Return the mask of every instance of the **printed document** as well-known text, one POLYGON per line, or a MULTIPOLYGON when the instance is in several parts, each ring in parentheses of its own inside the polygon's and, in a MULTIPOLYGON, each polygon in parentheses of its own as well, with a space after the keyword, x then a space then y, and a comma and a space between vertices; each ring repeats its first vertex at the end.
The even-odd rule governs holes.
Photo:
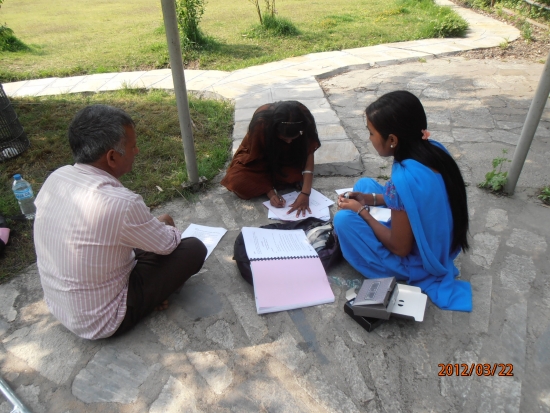
POLYGON ((188 228, 182 233, 181 238, 193 237, 197 238, 203 242, 207 248, 207 254, 205 260, 207 259, 213 250, 217 245, 223 236, 227 231, 225 228, 204 226, 195 224, 190 224, 188 228))
POLYGON ((247 254, 250 260, 263 259, 291 258, 298 257, 318 257, 318 254, 309 242, 303 230, 278 230, 248 227, 243 227, 242 232, 247 254))

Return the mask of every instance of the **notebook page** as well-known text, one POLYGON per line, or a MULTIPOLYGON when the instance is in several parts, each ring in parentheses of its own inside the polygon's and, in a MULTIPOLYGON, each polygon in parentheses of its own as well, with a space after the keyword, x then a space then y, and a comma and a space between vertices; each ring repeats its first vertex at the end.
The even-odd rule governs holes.
POLYGON ((261 259, 270 259, 300 257, 318 257, 318 254, 309 242, 303 230, 283 230, 243 227, 242 232, 247 254, 250 260, 261 259))

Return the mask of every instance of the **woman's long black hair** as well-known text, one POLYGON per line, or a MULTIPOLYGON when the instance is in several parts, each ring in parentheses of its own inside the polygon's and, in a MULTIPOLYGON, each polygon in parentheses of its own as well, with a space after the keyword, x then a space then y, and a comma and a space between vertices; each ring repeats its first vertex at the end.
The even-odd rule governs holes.
POLYGON ((427 129, 427 118, 423 107, 419 99, 409 91, 396 91, 385 94, 367 107, 366 112, 367 119, 386 141, 391 133, 398 138, 398 143, 395 149, 394 156, 395 161, 400 162, 407 159, 412 159, 440 173, 444 181, 448 196, 453 219, 453 229, 452 252, 459 248, 464 251, 469 248, 467 237, 469 225, 469 219, 465 184, 463 178, 456 162, 447 152, 423 139, 423 130, 427 129))
POLYGON ((279 135, 290 138, 299 137, 292 142, 293 148, 291 155, 296 164, 303 168, 307 160, 309 139, 311 137, 318 141, 316 125, 313 117, 309 111, 304 105, 297 101, 281 101, 273 103, 267 110, 258 111, 254 114, 249 125, 249 134, 257 126, 260 121, 263 122, 265 140, 266 144, 266 157, 269 167, 269 171, 272 177, 272 182, 276 182, 277 175, 282 174, 280 161, 281 149, 281 142, 278 138, 279 135))

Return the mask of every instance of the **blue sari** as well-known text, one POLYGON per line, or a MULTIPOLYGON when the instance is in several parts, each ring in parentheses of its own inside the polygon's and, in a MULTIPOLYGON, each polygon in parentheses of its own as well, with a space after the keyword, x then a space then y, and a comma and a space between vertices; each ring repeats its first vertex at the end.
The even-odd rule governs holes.
MULTIPOLYGON (((343 254, 347 261, 364 276, 368 278, 380 278, 394 276, 398 280, 421 288, 439 308, 460 311, 472 311, 472 295, 470 282, 455 279, 459 273, 453 261, 458 256, 460 249, 451 252, 453 221, 449 201, 442 176, 416 161, 408 159, 393 164, 391 180, 384 187, 371 178, 362 178, 354 185, 354 191, 383 194, 387 206, 393 209, 406 210, 415 239, 411 252, 405 258, 391 253, 376 237, 371 227, 353 211, 341 210, 334 217, 335 230, 338 236, 343 254)), ((383 224, 391 229, 391 221, 383 224)), ((430 142, 445 149, 440 143, 430 142)))

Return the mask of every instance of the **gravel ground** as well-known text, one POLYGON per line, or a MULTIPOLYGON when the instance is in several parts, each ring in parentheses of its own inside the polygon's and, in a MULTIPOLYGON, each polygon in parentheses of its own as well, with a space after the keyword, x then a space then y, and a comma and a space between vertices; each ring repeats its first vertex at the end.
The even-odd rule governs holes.
MULTIPOLYGON (((474 50, 458 54, 464 58, 477 59, 524 60, 544 64, 550 51, 550 27, 544 29, 534 24, 530 24, 531 32, 531 37, 528 41, 522 37, 514 42, 504 43, 499 47, 474 50)), ((517 15, 509 15, 505 13, 499 14, 474 9, 475 12, 486 15, 504 22, 515 25, 521 30, 524 17, 517 15)), ((468 5, 458 1, 454 2, 468 9, 468 5)))

